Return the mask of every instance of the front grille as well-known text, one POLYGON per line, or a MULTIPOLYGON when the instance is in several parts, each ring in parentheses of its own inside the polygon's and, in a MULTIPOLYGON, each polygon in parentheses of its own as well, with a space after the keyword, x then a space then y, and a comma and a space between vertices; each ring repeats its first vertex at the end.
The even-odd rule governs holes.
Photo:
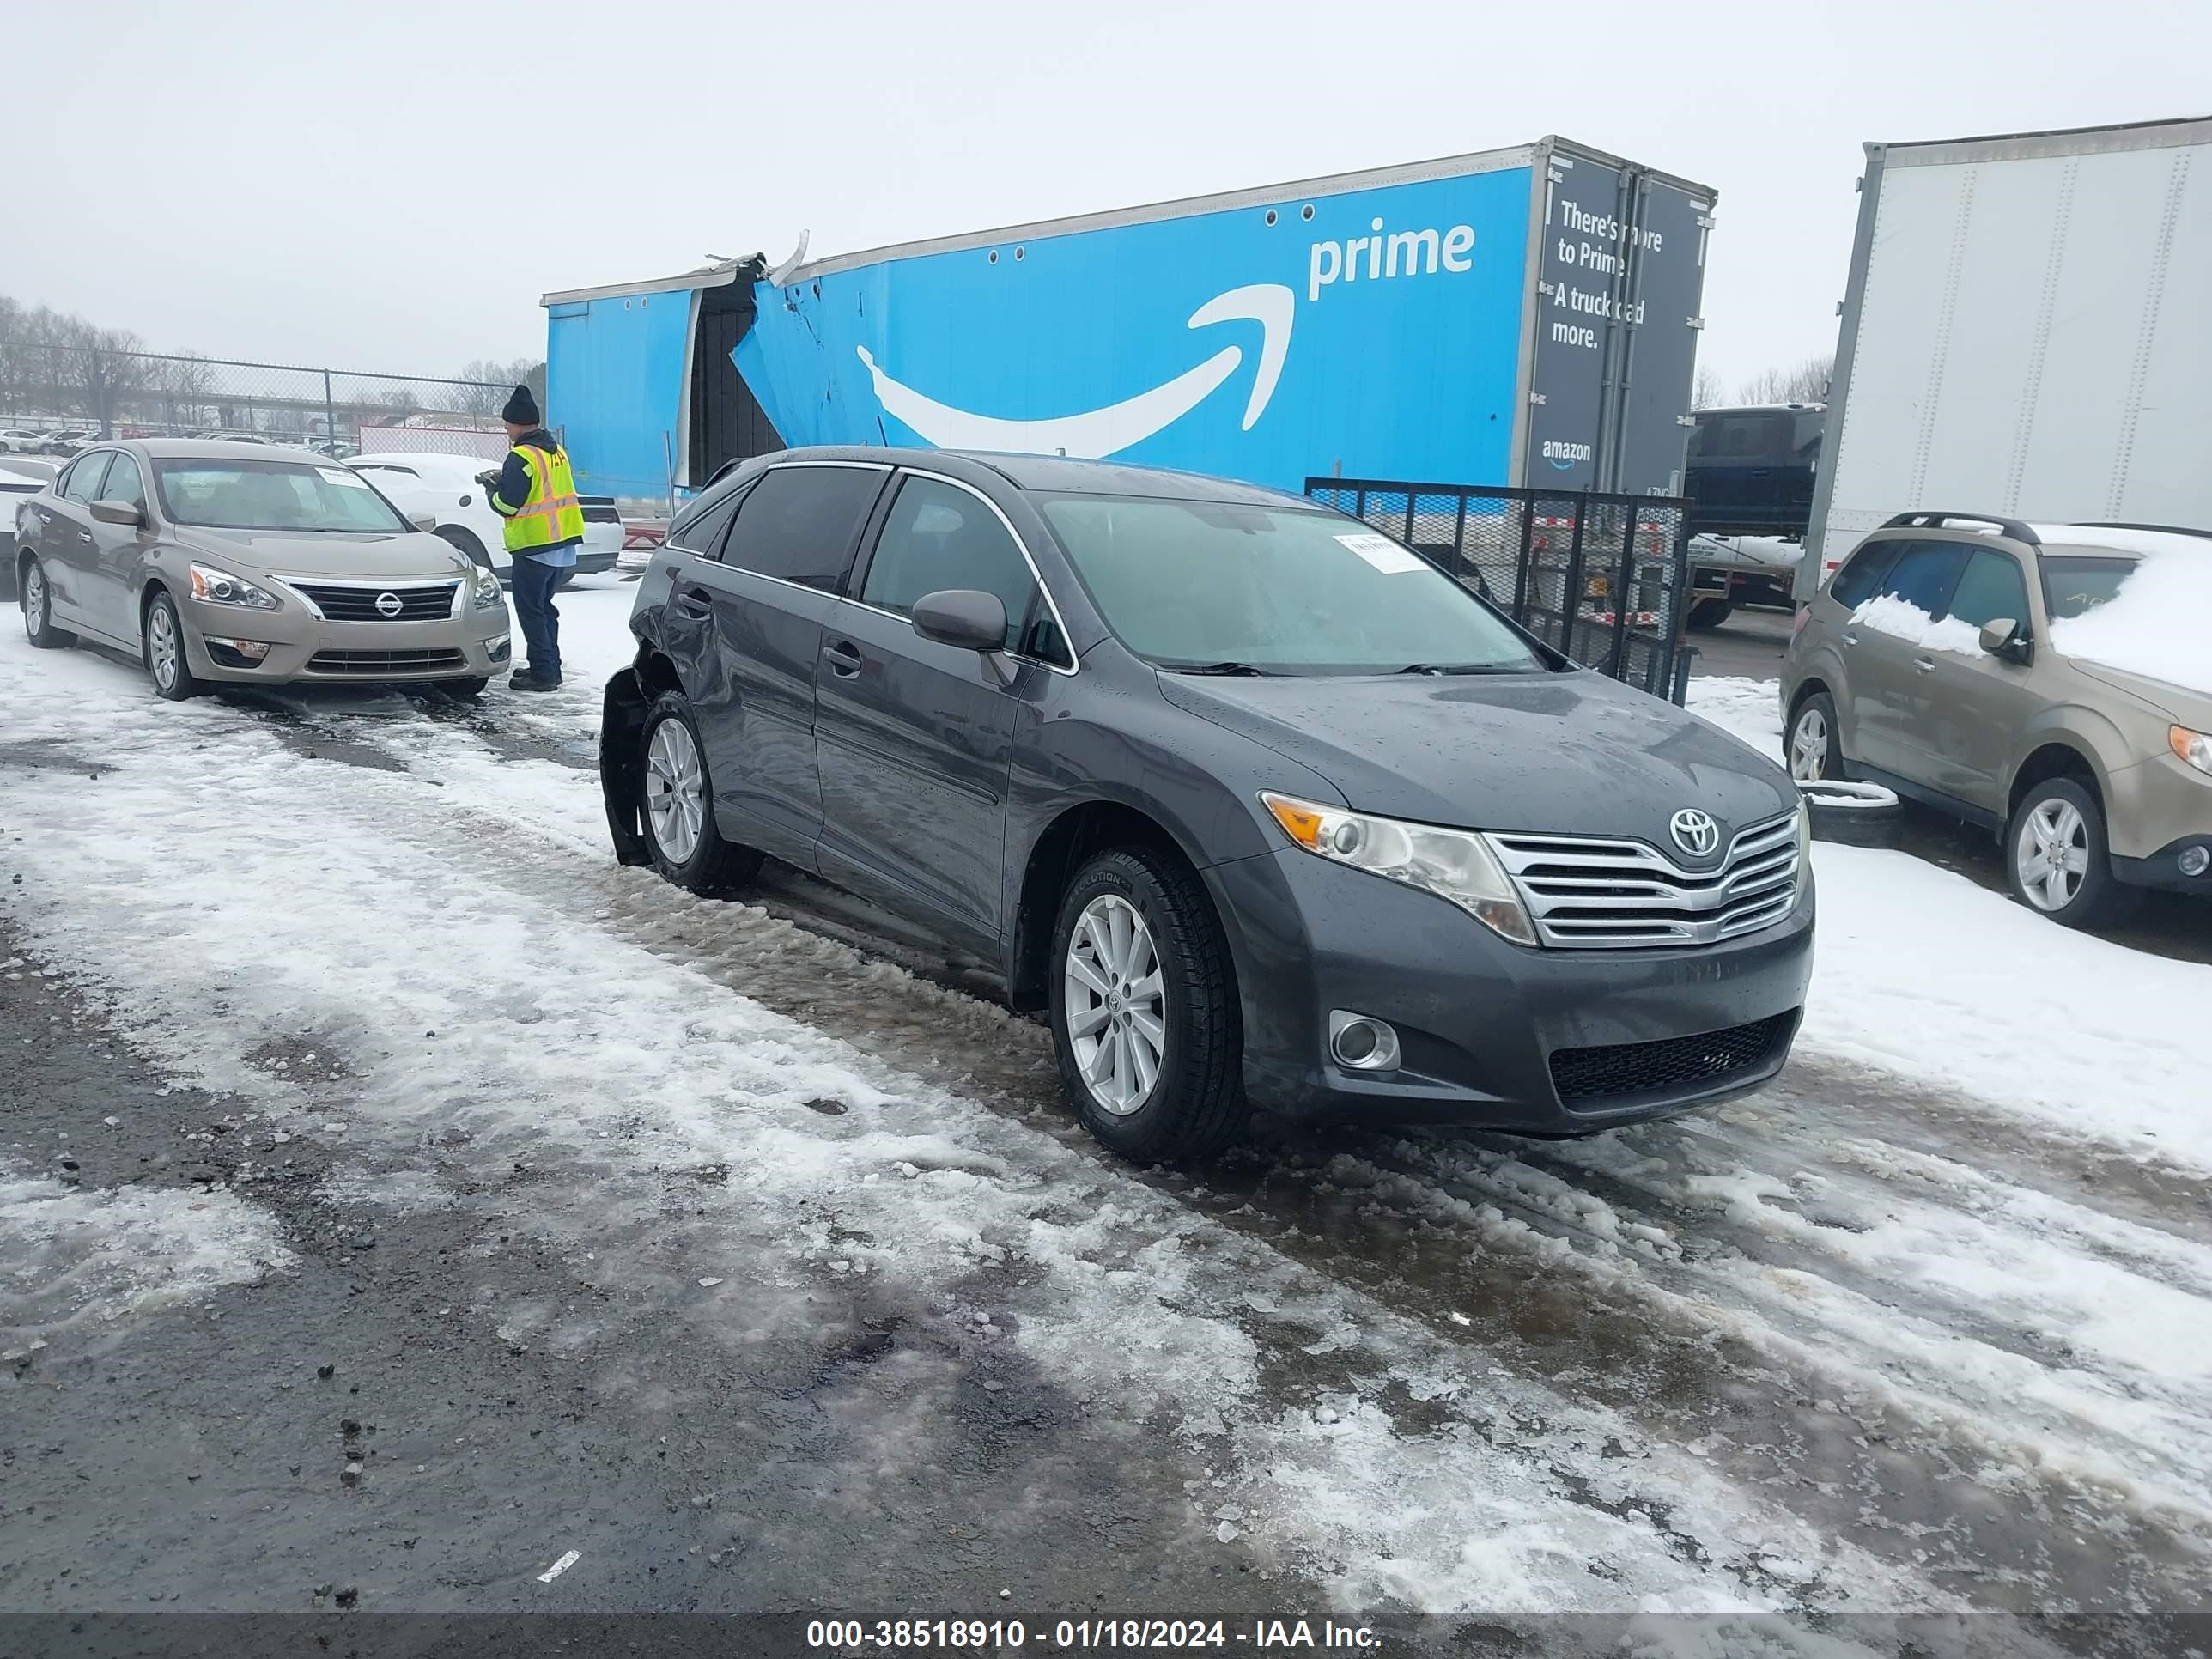
POLYGON ((1490 842, 1514 879, 1545 944, 1554 947, 1617 949, 1706 945, 1770 926, 1788 915, 1796 900, 1799 872, 1795 815, 1789 815, 1747 828, 1736 836, 1725 855, 1712 870, 1693 872, 1645 842, 1622 840, 1510 833, 1492 833, 1490 842))
POLYGON ((1559 1049, 1551 1054, 1549 1066, 1554 1087, 1564 1104, 1688 1090, 1753 1072, 1772 1060, 1792 1030, 1797 1014, 1793 1011, 1754 1022, 1705 1034, 1637 1043, 1559 1049))
POLYGON ((417 622, 445 619, 451 615, 458 582, 447 581, 427 585, 415 584, 386 587, 325 585, 300 582, 290 583, 293 589, 314 605, 325 619, 334 622, 417 622), (388 595, 397 601, 397 609, 380 608, 379 600, 388 595))
POLYGON ((311 672, 362 678, 462 670, 466 663, 461 650, 448 648, 408 651, 323 651, 312 657, 307 665, 311 672))

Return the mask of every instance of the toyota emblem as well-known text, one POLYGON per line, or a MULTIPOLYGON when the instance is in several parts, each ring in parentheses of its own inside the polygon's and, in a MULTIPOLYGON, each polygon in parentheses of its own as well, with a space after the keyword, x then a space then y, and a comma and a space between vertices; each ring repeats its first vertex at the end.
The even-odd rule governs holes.
POLYGON ((401 599, 395 592, 386 592, 379 595, 374 602, 375 607, 380 614, 387 618, 397 617, 404 607, 401 599))
POLYGON ((1715 851, 1719 841, 1719 828, 1713 817, 1701 809, 1686 808, 1674 812, 1670 821, 1670 832, 1674 842, 1686 853, 1700 858, 1715 851))

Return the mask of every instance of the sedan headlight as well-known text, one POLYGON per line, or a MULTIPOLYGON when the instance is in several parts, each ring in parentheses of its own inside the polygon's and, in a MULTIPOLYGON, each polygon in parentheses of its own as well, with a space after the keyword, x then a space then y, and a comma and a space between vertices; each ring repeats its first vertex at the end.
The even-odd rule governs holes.
POLYGON ((2212 736, 2176 725, 2169 728, 2169 742, 2173 753, 2185 763, 2203 772, 2212 775, 2212 736))
POLYGON ((1502 937, 1518 944, 1536 945, 1536 933, 1512 883, 1482 836, 1474 832, 1401 822, 1311 803, 1269 793, 1261 797, 1275 821, 1298 846, 1318 856, 1431 892, 1463 908, 1502 937))
POLYGON ((274 611, 281 608, 277 598, 249 580, 218 568, 194 562, 188 568, 191 597, 198 600, 264 611, 274 611))
POLYGON ((503 600, 501 586, 493 572, 481 567, 472 566, 474 590, 474 605, 477 609, 489 609, 501 605, 503 600))

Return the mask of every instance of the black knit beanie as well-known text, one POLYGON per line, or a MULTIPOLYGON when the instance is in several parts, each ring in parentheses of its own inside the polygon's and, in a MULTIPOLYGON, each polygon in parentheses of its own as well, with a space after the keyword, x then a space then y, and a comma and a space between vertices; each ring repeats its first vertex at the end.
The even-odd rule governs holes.
POLYGON ((528 386, 518 385, 501 411, 501 419, 507 423, 533 427, 542 424, 542 415, 528 386))

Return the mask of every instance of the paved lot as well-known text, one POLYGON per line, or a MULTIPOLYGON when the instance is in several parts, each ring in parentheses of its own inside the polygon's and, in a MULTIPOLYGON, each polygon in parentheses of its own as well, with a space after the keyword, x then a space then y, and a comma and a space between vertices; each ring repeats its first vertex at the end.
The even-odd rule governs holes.
POLYGON ((1695 675, 1737 677, 1771 680, 1779 678, 1782 659, 1789 642, 1792 613, 1785 611, 1739 608, 1718 629, 1691 633, 1686 638, 1699 652, 1692 671, 1695 675))

